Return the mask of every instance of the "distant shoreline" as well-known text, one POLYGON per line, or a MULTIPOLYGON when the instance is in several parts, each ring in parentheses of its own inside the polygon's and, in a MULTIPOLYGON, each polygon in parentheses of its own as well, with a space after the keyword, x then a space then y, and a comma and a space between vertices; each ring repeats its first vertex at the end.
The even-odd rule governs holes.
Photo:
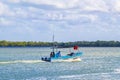
POLYGON ((53 42, 42 42, 30 41, 26 42, 28 41, 9 41, 3 40, 1 41, 0 42, 0 47, 50 47, 54 45, 54 46, 60 48, 65 48, 74 47, 72 46, 77 45, 81 47, 120 47, 120 41, 98 41, 100 40, 94 41, 82 41, 68 42, 54 42, 54 43, 53 45, 53 42))

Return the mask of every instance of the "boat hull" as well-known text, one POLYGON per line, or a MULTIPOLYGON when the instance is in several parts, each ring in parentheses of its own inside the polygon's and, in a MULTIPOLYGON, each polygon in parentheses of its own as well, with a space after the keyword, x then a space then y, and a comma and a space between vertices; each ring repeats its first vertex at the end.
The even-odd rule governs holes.
POLYGON ((74 53, 73 55, 68 55, 57 57, 48 57, 47 59, 47 57, 40 59, 47 62, 74 62, 81 61, 80 55, 81 57, 82 53, 83 52, 76 52, 78 53, 74 53))
POLYGON ((70 59, 51 59, 50 63, 51 62, 77 62, 81 61, 81 58, 72 58, 70 59))

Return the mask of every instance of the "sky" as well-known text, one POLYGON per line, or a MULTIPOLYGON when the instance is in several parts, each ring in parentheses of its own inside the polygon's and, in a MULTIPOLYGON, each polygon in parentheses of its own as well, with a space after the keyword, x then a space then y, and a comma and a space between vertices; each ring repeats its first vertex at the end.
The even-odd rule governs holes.
POLYGON ((55 41, 62 42, 82 41, 94 41, 98 40, 111 41, 111 40, 120 41, 120 0, 0 0, 0 40, 15 41, 41 41, 48 42, 52 41, 52 36, 54 32, 55 37, 55 41))

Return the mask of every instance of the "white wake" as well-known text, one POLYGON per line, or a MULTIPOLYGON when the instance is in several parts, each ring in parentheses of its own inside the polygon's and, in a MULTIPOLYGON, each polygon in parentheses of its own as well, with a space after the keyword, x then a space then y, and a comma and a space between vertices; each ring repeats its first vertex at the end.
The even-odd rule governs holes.
POLYGON ((36 63, 45 62, 41 60, 16 60, 14 61, 4 61, 0 62, 0 64, 7 64, 20 63, 36 63))

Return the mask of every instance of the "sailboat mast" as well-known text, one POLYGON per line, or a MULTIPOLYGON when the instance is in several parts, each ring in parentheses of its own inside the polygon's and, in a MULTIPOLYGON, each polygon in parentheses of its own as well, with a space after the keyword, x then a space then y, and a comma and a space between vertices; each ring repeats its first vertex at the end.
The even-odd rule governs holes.
POLYGON ((54 51, 54 46, 55 48, 54 43, 54 33, 53 36, 53 53, 54 51))

